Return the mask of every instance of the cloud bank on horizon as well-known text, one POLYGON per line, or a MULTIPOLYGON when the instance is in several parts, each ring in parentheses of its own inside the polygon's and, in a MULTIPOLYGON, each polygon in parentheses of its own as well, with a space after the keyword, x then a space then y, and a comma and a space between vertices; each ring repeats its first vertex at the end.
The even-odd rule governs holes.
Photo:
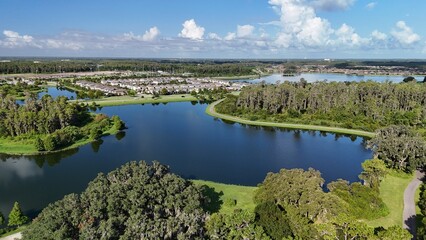
POLYGON ((364 58, 384 58, 388 57, 399 58, 426 58, 426 43, 420 33, 403 19, 390 23, 391 29, 380 29, 380 24, 375 28, 374 21, 370 22, 374 29, 368 32, 362 29, 361 33, 344 19, 341 21, 335 16, 343 12, 350 16, 352 8, 358 7, 358 11, 370 12, 387 3, 374 1, 365 4, 354 0, 269 0, 267 6, 271 9, 273 20, 268 22, 245 22, 232 26, 223 26, 224 31, 220 32, 209 31, 209 28, 197 22, 198 20, 189 16, 186 20, 181 23, 172 22, 168 24, 174 26, 176 34, 160 30, 160 26, 150 26, 142 35, 135 34, 131 31, 120 34, 98 33, 81 30, 69 30, 50 35, 22 33, 12 29, 3 29, 0 39, 0 56, 28 56, 35 55, 39 56, 126 57, 198 57, 214 58, 218 57, 233 58, 294 58, 311 57, 356 58, 364 56, 364 58))

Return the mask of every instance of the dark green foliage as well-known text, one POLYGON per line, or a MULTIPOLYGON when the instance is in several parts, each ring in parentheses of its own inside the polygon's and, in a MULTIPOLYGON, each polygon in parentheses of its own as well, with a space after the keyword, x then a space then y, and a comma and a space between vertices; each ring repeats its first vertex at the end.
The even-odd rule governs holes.
POLYGON ((96 126, 93 126, 90 130, 90 136, 89 134, 90 139, 97 140, 95 139, 99 139, 102 135, 102 129, 101 131, 100 127, 96 126))
POLYGON ((19 226, 23 225, 29 221, 29 218, 23 214, 19 204, 18 202, 15 202, 13 207, 8 217, 8 226, 19 226))
POLYGON ((378 159, 374 159, 370 160, 367 160, 362 163, 363 172, 358 177, 362 180, 364 180, 364 184, 372 188, 378 192, 379 191, 380 183, 386 175, 388 171, 383 161, 378 159))
POLYGON ((381 199, 377 190, 361 184, 357 182, 351 184, 347 181, 339 179, 341 180, 329 183, 327 186, 331 193, 335 195, 347 203, 347 208, 348 214, 357 219, 374 219, 385 216, 389 213, 389 211, 386 206, 381 199))
POLYGON ((215 110, 221 113, 236 113, 237 109, 236 104, 238 97, 234 95, 230 94, 228 94, 226 98, 218 105, 216 105, 215 110))
POLYGON ((23 232, 23 239, 201 239, 204 235, 203 228, 206 215, 201 207, 202 197, 201 191, 191 183, 169 172, 168 168, 155 162, 151 165, 141 162, 130 162, 106 175, 100 174, 90 183, 85 191, 81 195, 71 194, 45 208, 27 229, 23 232))
POLYGON ((402 84, 368 82, 317 82, 313 83, 293 82, 285 82, 281 84, 267 85, 263 84, 245 87, 237 98, 229 96, 230 99, 216 106, 217 112, 243 117, 248 119, 253 118, 277 122, 287 122, 322 125, 361 129, 369 131, 373 131, 381 127, 396 124, 401 124, 419 127, 423 127, 426 122, 426 86, 422 84, 402 84))
POLYGON ((111 119, 112 119, 114 126, 115 129, 118 130, 123 130, 125 128, 125 124, 124 123, 118 116, 114 115, 111 119))
POLYGON ((178 74, 191 73, 197 76, 237 76, 254 74, 253 70, 257 67, 267 64, 253 61, 240 61, 218 60, 204 60, 200 61, 196 60, 187 61, 159 60, 137 60, 139 59, 129 60, 106 59, 98 60, 92 59, 88 60, 80 59, 75 59, 66 62, 53 59, 45 59, 40 63, 35 63, 31 60, 17 60, 7 63, 0 63, 0 73, 5 74, 28 73, 47 73, 70 72, 112 71, 123 71, 127 70, 134 71, 150 71, 154 72, 161 71, 178 74))
POLYGON ((43 141, 40 137, 37 136, 34 142, 35 147, 37 150, 38 151, 44 151, 45 149, 43 141))
POLYGON ((399 226, 392 226, 388 228, 389 229, 379 231, 377 235, 378 235, 379 239, 384 240, 389 240, 404 239, 409 240, 413 238, 413 237, 407 230, 402 228, 399 226))
POLYGON ((421 137, 406 126, 389 126, 389 127, 381 129, 377 131, 375 137, 368 141, 367 146, 374 151, 375 157, 376 157, 384 161, 389 167, 410 172, 416 169, 424 167, 426 162, 426 143, 421 137))
POLYGON ((51 134, 48 134, 43 141, 44 149, 47 151, 51 151, 56 150, 57 146, 58 148, 58 143, 56 137, 51 134))
POLYGON ((78 126, 82 125, 90 120, 90 117, 86 108, 74 103, 69 103, 66 97, 58 97, 55 101, 50 95, 45 95, 39 100, 29 96, 26 100, 26 104, 22 105, 18 105, 15 103, 13 98, 0 96, 0 108, 2 109, 2 113, 0 117, 0 125, 4 126, 3 137, 9 136, 13 137, 28 134, 49 134, 68 126, 78 126))
POLYGON ((267 234, 273 239, 282 239, 286 237, 292 236, 292 232, 289 223, 288 217, 286 214, 286 212, 279 208, 275 203, 271 202, 263 202, 265 203, 258 204, 255 209, 256 219, 255 223, 260 226, 262 226, 267 234))
POLYGON ((407 83, 410 82, 415 82, 416 80, 414 77, 410 76, 406 77, 403 79, 403 82, 407 83))
POLYGON ((291 231, 294 236, 304 239, 312 239, 317 237, 317 233, 312 224, 325 221, 338 213, 343 212, 341 200, 337 197, 331 194, 324 192, 322 188, 324 181, 319 172, 312 169, 305 171, 301 169, 290 169, 292 170, 281 169, 279 173, 268 173, 263 183, 260 184, 254 198, 257 205, 273 203, 276 205, 276 209, 280 209, 281 214, 286 214, 291 231))
POLYGON ((248 239, 259 239, 265 240, 270 239, 266 234, 261 226, 255 225, 255 215, 247 211, 240 210, 236 210, 235 212, 227 214, 216 213, 212 215, 206 224, 207 232, 210 239, 248 239))

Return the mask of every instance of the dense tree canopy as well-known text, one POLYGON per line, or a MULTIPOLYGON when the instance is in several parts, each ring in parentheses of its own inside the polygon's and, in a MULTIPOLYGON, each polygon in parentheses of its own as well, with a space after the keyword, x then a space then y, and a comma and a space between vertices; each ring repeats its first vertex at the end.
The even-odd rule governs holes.
POLYGON ((109 117, 103 114, 91 114, 87 106, 76 103, 69 102, 67 98, 63 96, 58 97, 54 99, 49 95, 44 95, 41 99, 37 99, 35 95, 29 95, 25 100, 25 104, 20 105, 16 103, 15 99, 9 95, 5 96, 0 94, 0 138, 13 138, 27 141, 26 144, 32 142, 37 151, 52 151, 69 146, 81 139, 97 139, 106 132, 112 129, 116 131, 124 129, 125 125, 118 116, 109 117))
POLYGON ((289 122, 336 126, 350 128, 355 128, 372 131, 382 127, 394 124, 398 124, 422 127, 426 122, 426 85, 414 83, 395 84, 391 83, 379 83, 371 81, 363 82, 322 82, 308 83, 302 82, 285 82, 281 84, 268 85, 264 84, 256 85, 244 88, 238 97, 230 97, 218 106, 217 110, 222 113, 245 117, 251 120, 263 119, 280 122, 284 121, 289 122))
POLYGON ((389 167, 406 171, 412 171, 416 169, 424 167, 426 162, 426 143, 421 137, 406 126, 391 126, 384 128, 377 131, 375 137, 368 141, 367 146, 374 151, 375 156, 384 161, 389 167))
POLYGON ((90 183, 85 191, 81 195, 74 194, 68 195, 44 209, 23 234, 23 239, 201 239, 204 235, 204 223, 206 215, 201 207, 203 199, 200 190, 191 183, 169 172, 168 168, 155 161, 151 166, 144 162, 130 162, 106 175, 100 174, 90 183))

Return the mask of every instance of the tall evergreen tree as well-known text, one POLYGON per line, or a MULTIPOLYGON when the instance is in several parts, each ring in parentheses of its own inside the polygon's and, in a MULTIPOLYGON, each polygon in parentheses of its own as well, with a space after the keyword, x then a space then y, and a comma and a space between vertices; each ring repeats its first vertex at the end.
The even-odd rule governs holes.
POLYGON ((8 226, 19 226, 23 225, 29 221, 29 218, 23 214, 19 203, 17 202, 15 202, 13 207, 9 215, 8 224, 8 226))

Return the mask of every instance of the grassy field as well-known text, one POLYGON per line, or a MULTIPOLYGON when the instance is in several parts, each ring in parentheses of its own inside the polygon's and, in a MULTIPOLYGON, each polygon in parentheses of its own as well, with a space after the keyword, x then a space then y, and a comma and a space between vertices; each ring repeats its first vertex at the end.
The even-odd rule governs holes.
POLYGON ((257 187, 242 186, 225 184, 208 181, 200 180, 191 180, 194 184, 199 186, 206 185, 214 191, 214 193, 209 192, 207 195, 214 199, 218 197, 217 201, 213 201, 211 208, 211 212, 232 213, 235 209, 242 209, 252 211, 254 211, 255 205, 253 199, 254 193, 257 187), (235 205, 227 204, 228 202, 233 200, 237 201, 235 205), (210 195, 214 195, 213 197, 210 195))
POLYGON ((152 95, 143 95, 143 97, 120 96, 108 97, 104 98, 95 100, 81 101, 79 102, 85 102, 89 104, 93 102, 100 106, 113 106, 126 105, 139 104, 158 103, 179 102, 194 101, 198 101, 197 99, 189 94, 181 94, 177 95, 162 95, 157 98, 152 98, 152 95))
POLYGON ((228 115, 217 113, 214 109, 216 105, 223 100, 219 100, 209 105, 206 109, 206 113, 211 116, 226 120, 250 125, 261 126, 275 127, 291 129, 314 130, 337 133, 354 135, 368 137, 373 137, 375 134, 371 132, 368 132, 360 130, 349 129, 333 127, 329 127, 313 125, 298 124, 282 123, 267 122, 259 121, 252 121, 228 115))
POLYGON ((415 175, 400 173, 392 172, 388 174, 382 182, 380 188, 380 195, 384 202, 390 210, 390 214, 385 217, 369 221, 367 221, 367 224, 373 227, 377 227, 382 226, 386 228, 395 225, 402 226, 402 218, 403 214, 404 202, 403 197, 405 189, 411 181, 415 175))

